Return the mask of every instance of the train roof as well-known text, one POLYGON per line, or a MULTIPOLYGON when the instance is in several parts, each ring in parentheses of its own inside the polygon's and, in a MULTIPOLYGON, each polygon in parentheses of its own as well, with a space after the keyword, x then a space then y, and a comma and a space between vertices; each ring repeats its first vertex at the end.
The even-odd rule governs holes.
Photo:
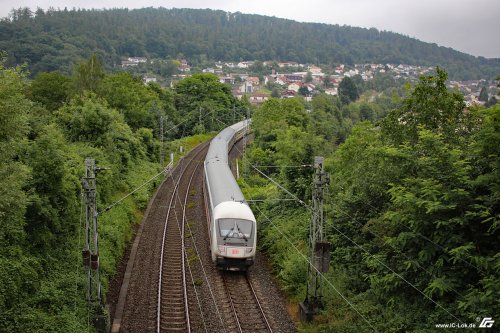
POLYGON ((248 220, 256 222, 255 216, 249 206, 245 203, 239 202, 227 202, 223 202, 214 208, 214 214, 218 219, 223 218, 236 218, 248 220))
POLYGON ((233 128, 229 127, 222 131, 216 136, 212 140, 208 151, 205 160, 208 161, 214 159, 218 159, 227 163, 228 159, 228 143, 232 138, 236 132, 233 128))
POLYGON ((205 162, 205 169, 206 177, 211 194, 210 193, 213 206, 214 207, 222 202, 227 201, 243 202, 245 199, 227 163, 216 158, 205 162))

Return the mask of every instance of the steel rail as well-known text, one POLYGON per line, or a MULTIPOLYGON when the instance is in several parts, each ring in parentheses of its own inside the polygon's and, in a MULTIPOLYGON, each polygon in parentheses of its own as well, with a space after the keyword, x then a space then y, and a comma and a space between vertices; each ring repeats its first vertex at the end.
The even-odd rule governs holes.
POLYGON ((224 272, 222 272, 222 278, 224 286, 225 289, 228 296, 230 306, 236 322, 238 330, 241 333, 243 333, 242 326, 241 328, 240 320, 237 313, 236 308, 235 308, 232 296, 228 288, 228 286, 224 272))
POLYGON ((222 272, 222 278, 232 312, 234 318, 239 332, 242 333, 248 330, 255 332, 255 325, 252 330, 247 327, 258 324, 255 322, 248 323, 248 316, 252 312, 251 309, 254 309, 254 314, 261 317, 262 330, 263 330, 273 333, 273 331, 251 282, 247 274, 237 276, 235 281, 228 281, 227 272, 222 272), (237 284, 240 289, 237 295, 232 288, 234 289, 237 284), (244 312, 244 318, 240 318, 241 314, 237 312, 244 312), (244 295, 247 291, 249 297, 245 299, 244 295), (247 289, 245 291, 243 286, 246 285, 247 289), (235 302, 240 306, 236 307, 234 302, 235 302), (243 278, 246 280, 243 282, 243 278))
MULTIPOLYGON (((193 161, 204 149, 209 143, 204 143, 194 149, 200 149, 195 152, 189 162, 184 165, 184 157, 182 163, 183 168, 179 174, 178 180, 176 183, 172 175, 172 180, 175 185, 168 207, 164 226, 163 230, 160 260, 157 305, 157 333, 161 333, 161 311, 162 307, 161 305, 162 295, 163 271, 165 255, 165 248, 168 222, 171 212, 176 205, 172 206, 175 197, 178 196, 179 185, 188 167, 193 161)), ((189 317, 189 312, 187 304, 187 298, 184 263, 184 246, 181 249, 181 255, 183 279, 182 283, 184 292, 184 309, 186 317, 186 323, 188 332, 191 332, 189 317)), ((182 247, 184 243, 184 240, 182 236, 182 247)))
POLYGON ((273 331, 269 323, 262 307, 258 298, 251 282, 248 276, 246 276, 246 280, 249 286, 255 301, 258 306, 258 307, 266 325, 270 333, 271 332, 272 333, 273 331))

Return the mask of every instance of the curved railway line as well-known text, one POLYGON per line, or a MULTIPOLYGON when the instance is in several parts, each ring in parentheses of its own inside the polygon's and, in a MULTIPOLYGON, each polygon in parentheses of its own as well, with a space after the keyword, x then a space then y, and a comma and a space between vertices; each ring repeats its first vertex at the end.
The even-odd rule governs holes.
POLYGON ((161 252, 159 268, 157 314, 157 332, 191 332, 191 325, 189 313, 189 305, 186 275, 186 254, 185 247, 186 211, 187 203, 193 179, 199 167, 203 162, 203 158, 208 148, 208 142, 201 144, 182 171, 177 182, 171 177, 174 187, 173 192, 168 205, 167 214, 163 231, 161 252))
POLYGON ((184 158, 160 186, 151 201, 132 248, 115 313, 112 332, 240 332, 295 332, 295 328, 287 314, 284 306, 274 297, 266 297, 271 293, 280 294, 273 286, 269 292, 270 275, 263 276, 264 267, 260 265, 254 268, 260 273, 237 274, 233 272, 223 272, 216 269, 211 261, 208 243, 208 236, 202 190, 202 168, 204 157, 208 148, 208 141, 198 146, 184 158), (257 284, 259 292, 254 292, 253 283, 257 284))

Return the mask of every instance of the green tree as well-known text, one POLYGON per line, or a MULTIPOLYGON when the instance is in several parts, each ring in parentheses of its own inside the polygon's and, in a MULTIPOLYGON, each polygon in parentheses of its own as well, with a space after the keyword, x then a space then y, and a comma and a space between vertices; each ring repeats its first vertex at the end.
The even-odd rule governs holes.
POLYGON ((307 86, 301 86, 298 91, 298 93, 302 96, 306 96, 310 95, 309 88, 308 90, 307 86))
MULTIPOLYGON (((104 77, 99 86, 97 94, 106 100, 109 106, 118 110, 122 113, 128 125, 134 130, 142 127, 157 128, 160 116, 166 114, 165 110, 166 106, 160 99, 158 88, 152 88, 144 85, 141 78, 133 76, 126 72, 122 72, 104 77)), ((168 96, 163 98, 168 100, 168 96)))
POLYGON ((182 126, 183 133, 192 133, 193 128, 198 124, 201 112, 202 126, 211 130, 221 128, 221 124, 228 124, 232 121, 233 115, 233 106, 241 117, 245 112, 231 93, 229 86, 224 84, 220 83, 218 77, 212 74, 195 74, 178 82, 175 87, 175 104, 180 115, 185 121, 182 126), (219 120, 212 125, 211 119, 219 120))
POLYGON ((36 79, 31 82, 31 99, 36 102, 40 103, 49 110, 54 111, 60 107, 68 100, 69 92, 68 86, 71 80, 68 77, 57 72, 52 72, 48 73, 42 72, 36 75, 36 79))
POLYGON ((3 59, 0 63, 0 176, 2 180, 2 186, 0 186, 0 331, 7 332, 14 332, 19 331, 16 321, 20 320, 22 311, 20 308, 25 306, 24 302, 36 292, 38 285, 39 273, 41 269, 39 262, 30 255, 26 249, 25 215, 29 200, 29 195, 26 190, 31 177, 30 169, 21 162, 26 148, 26 138, 29 128, 28 119, 32 103, 23 95, 27 88, 25 73, 20 68, 12 69, 5 69, 3 59))
POLYGON ((325 88, 329 88, 333 87, 333 85, 331 81, 331 76, 329 74, 325 74, 323 80, 323 84, 325 88))
POLYGON ((343 104, 348 104, 355 101, 359 98, 359 94, 358 89, 356 85, 353 80, 349 77, 344 77, 339 85, 338 92, 340 99, 343 104))
MULTIPOLYGON (((402 110, 411 105, 411 116, 421 119, 424 112, 438 109, 448 123, 443 120, 440 126, 423 122, 413 131, 400 135, 383 127, 379 129, 368 123, 362 123, 354 128, 352 134, 334 154, 332 190, 334 206, 331 213, 334 224, 329 225, 328 233, 334 246, 333 259, 340 275, 345 277, 348 290, 363 296, 362 308, 369 321, 379 330, 385 331, 394 326, 404 325, 408 331, 426 330, 437 322, 453 316, 464 321, 485 316, 487 311, 497 311, 499 306, 491 295, 496 292, 498 256, 498 247, 493 240, 498 237, 497 213, 499 180, 497 165, 500 161, 497 147, 500 139, 498 135, 499 109, 495 107, 475 116, 479 118, 473 130, 462 131, 471 124, 451 112, 462 102, 444 87, 428 83, 429 78, 423 78, 404 101, 402 110), (378 304, 386 304, 380 318, 369 314, 378 308, 378 304), (460 141, 455 136, 457 132, 462 133, 460 141)), ((396 130, 411 130, 398 120, 396 130)))
POLYGON ((8 245, 16 244, 23 239, 24 214, 27 203, 27 197, 24 191, 29 175, 29 169, 18 161, 24 147, 23 143, 28 132, 28 116, 32 103, 22 94, 27 89, 24 74, 18 69, 5 69, 0 61, 0 175, 2 179, 2 185, 0 189, 0 254, 8 250, 8 245))
POLYGON ((418 140, 418 131, 421 129, 426 129, 443 135, 444 140, 449 141, 459 141, 464 135, 468 135, 474 129, 473 114, 464 112, 465 104, 462 95, 455 91, 449 91, 446 86, 447 73, 443 70, 437 67, 437 75, 421 76, 419 82, 412 90, 407 98, 403 101, 403 105, 398 109, 392 111, 383 122, 382 129, 387 137, 398 143, 406 141, 415 142, 418 140))
POLYGON ((81 94, 85 91, 90 91, 95 92, 101 80, 104 78, 105 74, 103 66, 97 55, 94 52, 87 61, 83 61, 76 65, 73 72, 72 83, 73 91, 77 94, 81 94))
POLYGON ((75 218, 78 214, 78 194, 80 186, 78 179, 68 174, 67 159, 67 144, 61 131, 54 124, 44 127, 29 148, 27 162, 32 170, 32 178, 29 185, 34 191, 30 197, 26 213, 26 229, 31 245, 38 253, 50 253, 60 244, 64 242, 68 236, 76 231, 77 225, 75 218))
POLYGON ((488 94, 487 90, 485 86, 484 85, 481 89, 479 96, 479 101, 486 102, 488 102, 489 97, 488 94))
POLYGON ((304 83, 309 83, 313 81, 313 77, 311 72, 309 70, 306 75, 304 81, 306 82, 304 83))

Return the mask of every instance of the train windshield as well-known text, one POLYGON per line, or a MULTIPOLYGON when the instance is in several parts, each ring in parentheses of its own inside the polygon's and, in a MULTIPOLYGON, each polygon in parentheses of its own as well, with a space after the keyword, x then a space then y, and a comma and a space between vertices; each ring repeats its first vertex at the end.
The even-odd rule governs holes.
POLYGON ((239 238, 247 240, 251 237, 252 231, 252 225, 253 225, 252 221, 240 219, 223 218, 218 220, 219 226, 220 236, 226 238, 239 238))

